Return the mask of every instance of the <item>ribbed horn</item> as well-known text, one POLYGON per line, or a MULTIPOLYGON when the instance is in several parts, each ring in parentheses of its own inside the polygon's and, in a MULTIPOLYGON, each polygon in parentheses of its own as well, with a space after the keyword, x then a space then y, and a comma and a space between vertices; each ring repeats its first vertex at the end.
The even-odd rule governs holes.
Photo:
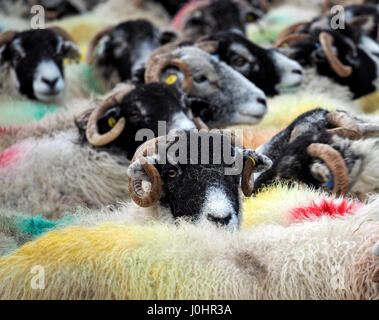
POLYGON ((17 34, 19 32, 15 31, 6 31, 2 33, 0 33, 0 47, 1 47, 11 42, 17 34))
POLYGON ((188 65, 177 57, 172 51, 177 47, 171 44, 158 49, 152 54, 146 63, 145 80, 146 83, 159 82, 161 81, 161 75, 164 70, 169 67, 175 67, 182 71, 185 77, 185 78, 182 84, 182 90, 187 94, 191 91, 193 82, 193 77, 192 72, 188 65), (167 51, 168 48, 173 49, 167 52, 167 51))
POLYGON ((99 132, 97 123, 101 116, 109 109, 121 103, 122 97, 130 91, 127 91, 113 95, 103 102, 97 106, 90 116, 87 126, 86 133, 86 137, 89 143, 94 146, 98 147, 107 145, 113 141, 118 138, 125 128, 126 124, 125 118, 120 118, 117 122, 115 126, 108 132, 104 134, 100 134, 99 132))
POLYGON ((316 158, 323 160, 331 172, 333 176, 334 180, 334 185, 333 192, 337 195, 342 195, 347 193, 349 185, 348 171, 345 163, 340 153, 327 144, 314 143, 307 147, 307 152, 311 157, 316 158))
POLYGON ((253 170, 254 166, 252 160, 248 158, 245 162, 243 171, 242 176, 242 181, 241 186, 243 193, 245 197, 249 197, 252 195, 254 188, 254 177, 253 170))
POLYGON ((140 162, 143 169, 149 178, 151 183, 151 187, 150 191, 144 191, 142 184, 142 180, 135 179, 129 176, 129 189, 130 195, 133 201, 138 205, 145 208, 153 206, 159 199, 161 195, 162 189, 162 181, 159 173, 155 166, 149 162, 145 157, 152 152, 155 153, 157 152, 158 143, 163 143, 166 137, 164 136, 150 140, 146 142, 138 148, 131 162, 131 164, 138 160, 140 162))
POLYGON ((310 37, 308 34, 296 33, 298 34, 293 34, 289 35, 286 37, 279 40, 275 43, 275 47, 277 48, 281 47, 286 44, 289 46, 291 46, 297 43, 305 40, 309 38, 310 37))
POLYGON ((111 25, 112 26, 108 26, 101 29, 97 32, 95 34, 90 41, 88 48, 87 58, 87 62, 88 64, 92 64, 94 62, 95 58, 95 51, 98 44, 102 38, 106 35, 110 33, 114 30, 115 26, 111 25))
POLYGON ((319 40, 325 54, 330 64, 333 69, 340 77, 344 78, 349 77, 352 73, 353 70, 351 66, 347 66, 342 63, 339 59, 337 55, 333 50, 332 46, 334 41, 334 39, 329 33, 325 32, 321 32, 319 36, 319 40))
POLYGON ((280 46, 276 44, 283 43, 283 40, 287 38, 289 36, 295 34, 297 34, 301 27, 308 24, 307 22, 301 22, 291 25, 283 30, 279 35, 275 43, 275 46, 278 47, 280 46))

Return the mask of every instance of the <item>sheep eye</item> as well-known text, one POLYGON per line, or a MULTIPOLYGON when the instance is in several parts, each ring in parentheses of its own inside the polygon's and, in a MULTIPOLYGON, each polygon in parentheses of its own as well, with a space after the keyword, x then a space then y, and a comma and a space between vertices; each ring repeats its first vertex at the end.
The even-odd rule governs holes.
POLYGON ((135 112, 133 112, 130 117, 131 119, 135 120, 139 118, 140 114, 141 113, 135 112))
POLYGON ((114 128, 116 125, 117 121, 115 117, 112 116, 108 118, 108 124, 110 128, 114 128))
POLYGON ((170 178, 174 178, 177 177, 178 173, 176 170, 170 169, 172 170, 169 170, 168 174, 170 178))
POLYGON ((18 60, 19 62, 22 58, 21 54, 16 52, 14 55, 14 60, 18 62, 18 60))
POLYGON ((246 22, 254 22, 255 20, 255 18, 253 14, 248 14, 246 17, 246 22))
POLYGON ((239 57, 236 58, 232 61, 233 65, 238 66, 236 67, 241 67, 245 65, 246 63, 246 59, 243 59, 245 58, 239 56, 239 57))
POLYGON ((207 81, 208 80, 204 75, 200 75, 194 78, 195 82, 199 83, 203 83, 207 81))

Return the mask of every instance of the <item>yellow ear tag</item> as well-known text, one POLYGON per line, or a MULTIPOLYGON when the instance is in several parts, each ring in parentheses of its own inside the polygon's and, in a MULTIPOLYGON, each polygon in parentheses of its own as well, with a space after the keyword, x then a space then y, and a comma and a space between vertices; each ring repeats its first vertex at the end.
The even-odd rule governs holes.
POLYGON ((253 164, 253 168, 254 167, 256 166, 256 162, 254 158, 251 156, 248 157, 251 159, 251 160, 253 164))
POLYGON ((108 123, 109 127, 113 128, 115 127, 117 122, 115 118, 113 116, 108 118, 108 123))
POLYGON ((178 75, 172 74, 168 76, 165 81, 166 84, 171 85, 177 82, 178 77, 176 76, 178 75))

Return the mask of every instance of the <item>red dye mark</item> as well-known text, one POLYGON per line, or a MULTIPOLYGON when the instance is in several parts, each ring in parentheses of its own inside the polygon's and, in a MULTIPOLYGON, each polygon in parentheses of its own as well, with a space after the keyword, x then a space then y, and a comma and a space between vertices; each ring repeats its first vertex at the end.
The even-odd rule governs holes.
POLYGON ((9 131, 7 128, 1 127, 0 128, 0 135, 3 134, 7 134, 9 131))
POLYGON ((5 150, 1 155, 0 153, 0 167, 6 167, 14 163, 25 153, 25 149, 22 145, 18 144, 5 150))
POLYGON ((172 20, 171 27, 174 30, 178 30, 184 17, 187 15, 188 11, 190 11, 193 7, 195 5, 200 2, 204 3, 208 3, 210 1, 206 1, 195 0, 191 1, 182 7, 172 20))
POLYGON ((363 205, 362 203, 353 201, 346 199, 339 200, 333 199, 324 199, 317 205, 313 200, 310 206, 304 207, 295 208, 290 211, 290 213, 295 220, 304 220, 313 217, 317 217, 328 216, 332 217, 343 216, 349 214, 354 214, 355 211, 363 205))

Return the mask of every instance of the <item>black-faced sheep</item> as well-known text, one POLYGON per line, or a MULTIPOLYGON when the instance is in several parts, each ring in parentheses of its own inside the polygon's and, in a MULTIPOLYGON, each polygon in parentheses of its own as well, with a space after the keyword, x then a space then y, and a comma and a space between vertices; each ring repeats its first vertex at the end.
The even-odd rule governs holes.
POLYGON ((198 43, 199 46, 210 53, 217 56, 220 60, 225 62, 243 75, 262 90, 268 96, 275 95, 289 89, 293 89, 300 86, 303 78, 302 67, 298 62, 290 59, 282 53, 274 49, 268 50, 254 44, 243 36, 232 32, 221 32, 202 38, 198 43))
MULTIPOLYGON (((317 75, 326 77, 332 80, 338 86, 332 86, 331 82, 321 91, 330 92, 332 96, 337 91, 339 86, 347 87, 351 93, 353 98, 357 98, 370 93, 377 89, 377 81, 379 74, 379 44, 370 38, 348 27, 343 30, 331 30, 329 26, 327 29, 322 21, 322 25, 301 23, 292 26, 284 31, 278 39, 276 44, 278 47, 288 45, 290 47, 283 49, 289 57, 297 61, 307 70, 312 70, 305 78, 305 83, 312 80, 317 75)), ((322 79, 318 80, 322 87, 322 79)), ((328 19, 326 16, 326 21, 328 24, 328 19)), ((316 84, 314 89, 317 90, 316 84)))
POLYGON ((239 191, 240 186, 245 196, 250 196, 254 186, 253 173, 267 170, 271 165, 270 159, 251 150, 242 149, 230 132, 182 131, 171 136, 161 137, 148 141, 138 149, 128 169, 130 183, 129 188, 131 197, 140 207, 157 207, 168 211, 168 215, 177 218, 189 218, 194 221, 208 220, 214 223, 231 228, 238 228, 242 217, 242 206, 239 191), (151 184, 150 191, 146 192, 142 185, 143 180, 151 184))
POLYGON ((195 46, 184 44, 169 44, 156 50, 150 57, 146 64, 145 83, 158 82, 164 82, 182 89, 186 94, 186 103, 195 117, 200 117, 208 126, 213 127, 225 126, 229 124, 248 123, 255 123, 261 120, 267 111, 265 94, 245 77, 220 60, 195 46))
POLYGON ((20 94, 30 99, 39 100, 45 102, 60 102, 64 99, 66 86, 64 74, 63 62, 65 58, 78 59, 80 55, 78 48, 70 35, 62 29, 58 27, 50 27, 52 28, 41 30, 30 30, 21 32, 13 31, 8 31, 0 34, 0 91, 2 94, 18 96, 20 94))
POLYGON ((365 200, 370 194, 379 192, 379 177, 377 167, 377 159, 379 143, 378 139, 379 125, 353 116, 345 112, 332 112, 322 109, 316 109, 304 114, 298 118, 289 126, 269 141, 256 150, 273 159, 273 165, 271 169, 261 175, 256 175, 256 190, 260 189, 263 185, 267 185, 278 179, 291 180, 297 181, 338 194, 349 194, 365 200))
POLYGON ((90 42, 88 51, 87 62, 90 64, 95 63, 94 75, 97 85, 105 92, 109 90, 119 83, 130 81, 134 78, 143 79, 143 75, 145 64, 151 53, 159 47, 176 39, 177 35, 173 32, 169 31, 161 31, 151 23, 149 21, 140 19, 141 20, 135 20, 123 22, 113 26, 106 27, 100 30, 95 34, 90 42))
POLYGON ((0 193, 0 201, 3 207, 12 208, 21 212, 29 212, 35 214, 43 213, 47 217, 58 217, 65 211, 80 205, 95 208, 129 198, 126 171, 137 147, 144 142, 135 138, 140 129, 147 131, 152 137, 166 134, 170 129, 194 129, 196 125, 185 115, 182 95, 173 88, 163 84, 149 84, 140 86, 129 92, 115 94, 97 106, 93 112, 88 112, 77 120, 77 127, 73 125, 65 130, 23 140, 4 151, 0 156, 0 182, 2 186, 0 193), (159 127, 158 121, 162 121, 163 126, 159 127))
POLYGON ((184 40, 194 41, 203 36, 220 31, 231 31, 243 34, 245 34, 245 25, 250 22, 257 20, 262 17, 263 13, 262 11, 252 6, 244 0, 207 0, 195 2, 180 18, 178 22, 174 20, 174 27, 176 27, 184 40))

